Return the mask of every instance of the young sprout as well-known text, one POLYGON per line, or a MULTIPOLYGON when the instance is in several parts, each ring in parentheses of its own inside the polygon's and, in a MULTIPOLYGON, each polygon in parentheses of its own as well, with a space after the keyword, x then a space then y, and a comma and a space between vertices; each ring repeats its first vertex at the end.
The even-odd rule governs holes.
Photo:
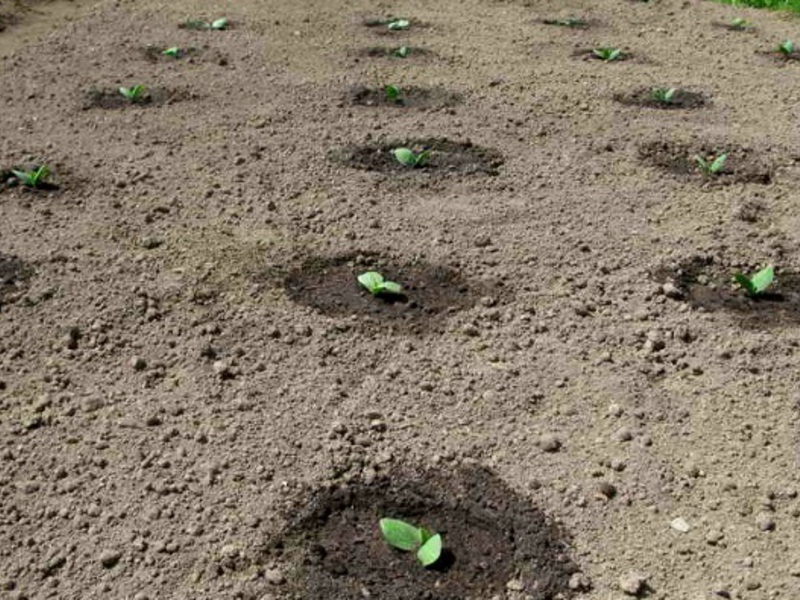
POLYGON ((410 53, 410 48, 407 46, 402 46, 395 49, 391 52, 392 56, 400 58, 407 58, 410 53))
POLYGON ((749 25, 748 21, 741 17, 736 17, 731 21, 730 26, 729 24, 730 29, 736 30, 738 31, 745 30, 749 25))
POLYGON ((772 266, 768 266, 749 277, 741 273, 735 273, 733 276, 734 280, 743 288, 748 295, 753 296, 757 296, 761 294, 772 284, 774 277, 774 270, 772 266))
POLYGON ((398 162, 407 167, 422 167, 427 163, 430 157, 430 150, 425 150, 419 153, 418 154, 407 148, 402 147, 391 150, 394 157, 398 162))
POLYGON ((228 28, 229 24, 228 19, 223 17, 215 20, 210 23, 210 29, 215 30, 224 30, 228 28))
POLYGON ((172 47, 166 49, 161 52, 162 55, 167 56, 174 58, 179 58, 182 53, 181 49, 176 46, 172 47))
POLYGON ((699 155, 695 155, 694 159, 703 174, 708 175, 715 175, 721 172, 727 160, 727 153, 717 155, 713 160, 708 160, 699 155))
POLYGON ((795 49, 793 41, 789 39, 786 39, 778 45, 777 50, 779 52, 785 57, 789 57, 794 53, 795 49))
POLYGON ((662 104, 671 104, 675 98, 677 92, 677 88, 656 88, 651 91, 651 97, 656 101, 662 104))
POLYGON ((411 22, 407 19, 395 19, 387 22, 387 28, 391 31, 406 30, 410 28, 411 22))
POLYGON ((599 47, 593 49, 592 52, 594 56, 606 62, 609 62, 617 60, 621 58, 622 54, 621 50, 616 48, 608 47, 599 47))
POLYGON ((563 27, 576 28, 586 27, 588 24, 585 20, 578 18, 564 18, 560 19, 545 19, 543 24, 559 26, 563 27))
POLYGON ((384 539, 390 546, 407 552, 416 551, 417 559, 424 568, 430 566, 438 561, 442 553, 442 538, 440 534, 431 532, 423 527, 416 527, 399 519, 383 518, 380 522, 380 529, 384 539))
POLYGON ((25 186, 31 188, 38 188, 42 186, 51 173, 48 167, 43 164, 37 168, 29 171, 12 170, 11 172, 17 180, 25 186))
POLYGON ((397 86, 389 84, 384 87, 384 92, 385 100, 389 103, 401 103, 401 95, 400 90, 397 86))
POLYGON ((383 276, 379 272, 369 271, 360 274, 357 278, 358 282, 374 296, 385 295, 398 295, 402 294, 402 286, 394 282, 385 280, 383 276))
POLYGON ((227 18, 220 18, 210 22, 199 19, 191 19, 186 21, 183 25, 183 28, 197 30, 224 30, 228 28, 229 22, 227 18))
POLYGON ((120 87, 119 90, 120 94, 124 96, 130 103, 135 103, 141 100, 144 96, 146 89, 144 85, 139 84, 130 88, 124 87, 120 87))

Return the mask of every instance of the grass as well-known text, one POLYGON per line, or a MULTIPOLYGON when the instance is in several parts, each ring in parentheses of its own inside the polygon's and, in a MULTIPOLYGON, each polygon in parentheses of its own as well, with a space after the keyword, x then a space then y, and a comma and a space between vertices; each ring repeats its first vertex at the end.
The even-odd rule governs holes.
POLYGON ((736 6, 744 6, 758 8, 764 8, 776 10, 787 10, 800 13, 800 0, 715 0, 719 2, 736 6))

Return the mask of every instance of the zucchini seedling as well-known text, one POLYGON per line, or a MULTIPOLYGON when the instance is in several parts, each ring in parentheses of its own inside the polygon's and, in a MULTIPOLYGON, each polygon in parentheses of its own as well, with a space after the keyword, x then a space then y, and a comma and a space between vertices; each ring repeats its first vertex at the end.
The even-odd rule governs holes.
POLYGON ((389 30, 392 31, 406 30, 410 28, 411 24, 410 20, 406 19, 396 19, 389 21, 386 25, 389 30))
POLYGON ((700 170, 703 174, 711 176, 712 175, 716 175, 720 173, 724 167, 728 157, 727 153, 723 153, 716 156, 713 160, 707 159, 699 155, 695 155, 694 159, 700 170))
POLYGON ((597 58, 606 62, 610 62, 618 60, 622 58, 622 53, 620 49, 609 47, 600 47, 592 49, 592 54, 597 58))
POLYGON ((129 88, 127 87, 119 87, 119 93, 131 103, 135 103, 141 101, 144 97, 146 90, 146 86, 139 84, 129 88))
POLYGON ((657 102, 661 104, 672 104, 678 91, 677 88, 656 88, 651 91, 651 97, 657 102))
POLYGON ((402 58, 407 58, 410 53, 410 48, 407 46, 401 46, 396 48, 391 51, 391 55, 395 57, 402 58))
POLYGON ((742 287, 749 296, 757 296, 764 293, 772 283, 774 278, 774 270, 772 266, 768 266, 749 277, 741 273, 735 273, 733 276, 734 281, 742 287))
POLYGON ((422 167, 429 161, 431 152, 430 150, 425 150, 419 153, 416 153, 409 149, 404 147, 393 149, 392 154, 397 161, 404 166, 413 168, 416 167, 422 167))
POLYGON ((387 103, 393 103, 397 104, 402 102, 401 94, 400 90, 397 86, 389 84, 384 87, 384 98, 387 103))
POLYGON ((790 57, 794 54, 795 48, 793 41, 789 39, 786 39, 777 46, 777 51, 781 53, 786 58, 790 57))
POLYGON ((391 546, 400 550, 408 552, 415 551, 417 559, 423 567, 429 567, 438 561, 442 553, 442 538, 440 534, 431 532, 423 527, 417 527, 401 520, 386 518, 382 518, 379 523, 381 532, 385 541, 391 546))
POLYGON ((357 276, 358 283, 374 296, 385 295, 392 295, 397 296, 402 294, 402 286, 398 283, 386 280, 381 273, 373 271, 368 271, 357 276))
POLYGON ((36 189, 42 187, 45 183, 51 172, 46 165, 41 165, 35 169, 26 171, 12 169, 11 172, 18 181, 23 185, 27 187, 36 189))
POLYGON ((748 21, 741 17, 736 17, 731 21, 728 28, 737 31, 742 31, 748 28, 750 24, 748 21))
POLYGON ((559 19, 546 19, 542 22, 547 25, 551 25, 563 27, 574 28, 580 28, 587 27, 588 23, 584 20, 580 18, 563 18, 559 19))
POLYGON ((176 47, 171 47, 166 49, 161 52, 162 55, 167 56, 174 58, 178 58, 182 55, 182 51, 179 47, 175 46, 176 47))

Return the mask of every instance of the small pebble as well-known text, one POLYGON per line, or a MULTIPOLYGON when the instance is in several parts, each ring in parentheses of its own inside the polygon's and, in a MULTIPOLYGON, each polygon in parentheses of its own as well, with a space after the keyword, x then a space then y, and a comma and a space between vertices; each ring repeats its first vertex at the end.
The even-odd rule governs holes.
POLYGON ((637 596, 646 589, 648 576, 634 572, 629 572, 629 573, 620 577, 619 582, 620 589, 626 594, 633 596, 637 596))

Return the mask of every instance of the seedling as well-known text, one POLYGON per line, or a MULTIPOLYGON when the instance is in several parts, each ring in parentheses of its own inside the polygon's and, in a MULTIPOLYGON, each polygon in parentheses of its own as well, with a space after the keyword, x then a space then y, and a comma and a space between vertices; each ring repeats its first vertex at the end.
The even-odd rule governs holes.
POLYGON ((564 18, 562 19, 545 19, 543 24, 572 28, 578 28, 587 27, 588 23, 584 20, 579 18, 564 18))
POLYGON ((716 175, 720 173, 724 167, 727 160, 727 153, 717 155, 713 160, 708 160, 699 155, 695 155, 694 159, 702 173, 706 175, 716 175))
POLYGON ((793 41, 789 39, 786 39, 778 45, 777 50, 779 52, 785 57, 790 57, 795 52, 795 47, 793 41))
POLYGON ((124 96, 130 103, 135 103, 143 99, 146 90, 145 85, 139 84, 130 88, 124 87, 120 87, 119 90, 120 94, 124 96))
POLYGON ((48 167, 44 165, 42 165, 35 169, 27 171, 13 170, 11 171, 14 176, 23 185, 30 188, 40 188, 45 184, 45 180, 49 177, 50 171, 48 167))
POLYGON ((772 266, 768 266, 749 277, 741 273, 737 273, 733 275, 734 280, 743 288, 748 295, 753 296, 757 296, 764 293, 772 283, 774 278, 774 270, 772 266))
POLYGON ((657 88, 652 90, 651 97, 657 102, 663 104, 671 104, 675 98, 677 92, 677 88, 657 88))
POLYGON ((406 30, 410 28, 411 22, 407 19, 395 19, 387 22, 387 28, 392 31, 406 30))
POLYGON ((182 51, 178 46, 172 47, 166 49, 161 52, 162 55, 167 56, 174 58, 178 58, 182 55, 182 51))
POLYGON ((402 147, 392 150, 392 154, 397 161, 403 165, 411 168, 424 166, 429 161, 431 150, 425 150, 419 153, 416 153, 407 148, 402 147))
POLYGON ((408 552, 415 551, 417 559, 423 567, 429 567, 438 561, 442 553, 442 538, 440 534, 431 532, 423 527, 416 527, 403 521, 384 517, 380 522, 380 528, 384 539, 392 547, 408 552))
POLYGON ((358 282, 374 296, 385 295, 398 295, 402 294, 402 286, 394 282, 385 280, 381 273, 373 271, 369 271, 361 274, 357 277, 358 282))
POLYGON ((220 18, 210 22, 198 19, 188 20, 182 26, 187 29, 200 30, 224 30, 228 28, 229 22, 227 18, 220 18))
POLYGON ((401 94, 400 89, 396 86, 390 84, 384 87, 384 93, 386 102, 391 103, 401 103, 401 94))
POLYGON ((402 46, 395 49, 391 52, 392 56, 400 58, 407 58, 410 53, 410 48, 407 46, 402 46))
POLYGON ((610 62, 618 60, 622 57, 622 53, 620 49, 609 47, 600 47, 592 50, 593 55, 598 58, 606 62, 610 62))
POLYGON ((748 21, 741 17, 736 17, 730 23, 729 27, 734 30, 741 31, 747 29, 750 25, 748 21))

